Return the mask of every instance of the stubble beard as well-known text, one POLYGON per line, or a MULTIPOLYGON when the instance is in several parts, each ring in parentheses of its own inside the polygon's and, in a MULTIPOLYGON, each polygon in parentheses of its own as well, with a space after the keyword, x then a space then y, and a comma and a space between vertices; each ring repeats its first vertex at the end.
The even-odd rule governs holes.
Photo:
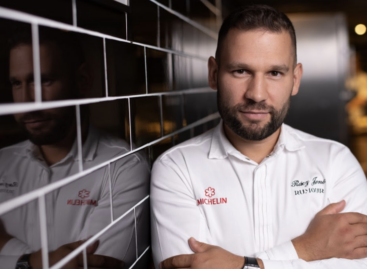
POLYGON ((217 103, 219 112, 225 124, 236 134, 240 137, 247 140, 256 141, 260 141, 270 136, 278 130, 281 126, 286 116, 289 109, 290 103, 290 96, 281 109, 277 110, 272 106, 267 105, 264 101, 257 103, 249 99, 244 103, 233 106, 229 106, 223 99, 221 95, 221 91, 217 85, 217 103), (242 111, 247 111, 249 110, 264 111, 269 112, 271 118, 269 122, 262 127, 260 125, 260 121, 251 121, 249 125, 246 125, 242 123, 238 115, 242 111))
POLYGON ((64 139, 68 134, 73 127, 73 124, 75 124, 73 117, 74 117, 74 110, 67 107, 65 108, 60 108, 64 111, 60 115, 50 114, 45 111, 36 111, 27 113, 17 120, 21 128, 27 136, 28 139, 34 144, 39 146, 44 145, 49 145, 54 144, 64 139), (46 130, 42 129, 36 130, 29 130, 23 122, 29 119, 34 119, 32 118, 42 119, 51 118, 54 120, 47 126, 46 130))

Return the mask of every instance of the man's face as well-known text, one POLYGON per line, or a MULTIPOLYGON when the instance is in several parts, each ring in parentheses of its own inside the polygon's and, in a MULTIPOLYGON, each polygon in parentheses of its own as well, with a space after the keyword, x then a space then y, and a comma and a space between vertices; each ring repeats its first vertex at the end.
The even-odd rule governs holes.
MULTIPOLYGON (((75 115, 74 108, 70 107, 62 107, 51 109, 15 114, 15 119, 26 132, 32 142, 38 145, 43 145, 52 144, 61 140, 69 133, 72 128, 75 121, 75 115)), ((68 64, 55 44, 49 43, 50 44, 40 45, 41 82, 42 84, 42 97, 43 101, 49 101, 69 99, 74 97, 76 89, 76 73, 68 64)), ((10 79, 14 102, 34 102, 33 64, 32 53, 32 46, 25 44, 21 44, 10 50, 10 79)))
POLYGON ((235 29, 231 29, 223 41, 220 57, 220 67, 213 57, 209 61, 209 83, 211 87, 218 90, 218 108, 225 124, 229 129, 242 138, 248 140, 263 140, 278 130, 283 122, 289 107, 290 96, 297 94, 303 67, 299 63, 294 69, 294 53, 290 37, 287 32, 275 33, 260 29, 248 31, 243 31, 235 29))

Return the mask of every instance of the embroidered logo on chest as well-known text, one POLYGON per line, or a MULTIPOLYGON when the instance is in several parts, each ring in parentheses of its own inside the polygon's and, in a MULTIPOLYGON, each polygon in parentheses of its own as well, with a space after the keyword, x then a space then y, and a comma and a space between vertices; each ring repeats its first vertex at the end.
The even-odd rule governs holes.
POLYGON ((320 176, 313 176, 311 180, 303 181, 296 180, 292 181, 291 185, 292 189, 293 187, 294 195, 300 195, 312 193, 316 193, 321 194, 325 193, 325 187, 326 179, 320 176))
POLYGON ((197 205, 211 205, 226 204, 227 202, 227 197, 215 198, 210 198, 214 196, 215 196, 215 189, 211 187, 207 187, 209 188, 205 189, 205 196, 209 198, 205 198, 197 199, 197 205))
POLYGON ((89 199, 85 199, 89 197, 90 193, 90 191, 84 189, 78 192, 78 197, 82 199, 70 199, 67 201, 67 205, 79 206, 90 205, 96 206, 98 205, 97 200, 89 199))
POLYGON ((13 194, 16 188, 17 189, 18 187, 18 182, 7 182, 4 180, 0 180, 0 192, 9 193, 13 194))

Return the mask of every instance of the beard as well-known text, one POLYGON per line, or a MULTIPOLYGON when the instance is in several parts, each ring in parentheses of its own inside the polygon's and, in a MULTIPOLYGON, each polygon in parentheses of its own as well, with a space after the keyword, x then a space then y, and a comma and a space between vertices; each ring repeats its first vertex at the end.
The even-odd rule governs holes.
POLYGON ((54 144, 64 139, 70 132, 73 128, 73 124, 75 124, 75 113, 73 108, 67 107, 62 108, 58 108, 56 112, 50 112, 46 110, 36 111, 23 114, 21 116, 17 117, 17 121, 24 132, 32 143, 38 146, 45 145, 49 145, 54 144), (33 120, 45 120, 45 124, 35 128, 28 128, 25 122, 33 120))
POLYGON ((287 114, 290 104, 290 96, 281 109, 277 110, 272 106, 267 105, 264 101, 260 102, 254 102, 253 100, 249 99, 244 103, 233 106, 229 106, 221 96, 219 87, 218 86, 217 95, 217 103, 219 112, 225 124, 236 134, 242 138, 247 140, 258 141, 262 140, 268 137, 277 131, 281 126, 287 114), (265 111, 269 113, 271 117, 270 121, 261 128, 260 121, 255 120, 251 121, 249 125, 246 125, 242 123, 238 115, 239 111, 249 111, 247 110, 265 111))

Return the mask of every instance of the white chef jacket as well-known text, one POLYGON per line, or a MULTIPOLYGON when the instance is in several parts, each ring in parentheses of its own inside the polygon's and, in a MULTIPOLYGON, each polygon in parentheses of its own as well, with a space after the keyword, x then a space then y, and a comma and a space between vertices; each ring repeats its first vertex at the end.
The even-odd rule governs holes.
POLYGON ((310 262, 299 259, 291 240, 304 233, 316 213, 331 203, 338 202, 344 199, 346 203, 345 212, 359 212, 367 215, 367 184, 365 176, 359 164, 348 148, 336 142, 319 138, 300 131, 283 124, 278 141, 272 153, 259 164, 246 157, 233 147, 224 134, 221 123, 214 129, 174 147, 160 156, 153 166, 151 188, 151 211, 152 249, 156 269, 161 261, 175 255, 192 253, 187 241, 191 237, 206 243, 219 246, 235 254, 243 256, 255 256, 263 259, 265 269, 304 268, 328 268, 332 269, 359 268, 367 268, 367 260, 332 259, 310 262))
MULTIPOLYGON (((110 195, 108 177, 108 167, 104 167, 45 196, 49 251, 55 250, 62 245, 80 240, 86 239, 100 231, 111 222, 110 195)), ((29 141, 25 141, 0 150, 0 204, 5 201, 69 176, 78 172, 79 164, 76 141, 71 150, 64 159, 51 166, 47 165, 36 147, 29 141)), ((149 167, 143 155, 136 153, 123 158, 111 164, 110 169, 114 219, 116 219, 149 194, 149 167)), ((14 269, 16 262, 22 254, 38 251, 41 247, 38 207, 36 201, 9 212, 0 217, 4 224, 6 231, 14 237, 0 250, 0 269, 14 269)), ((95 253, 117 258, 124 261, 127 266, 133 263, 136 257, 136 247, 134 221, 134 212, 131 212, 100 238, 99 247, 95 253)), ((127 152, 130 148, 126 142, 103 133, 90 126, 88 136, 82 148, 83 168, 87 169, 127 152)), ((149 225, 149 205, 146 201, 142 206, 136 207, 139 254, 144 246, 148 247, 149 225)))

